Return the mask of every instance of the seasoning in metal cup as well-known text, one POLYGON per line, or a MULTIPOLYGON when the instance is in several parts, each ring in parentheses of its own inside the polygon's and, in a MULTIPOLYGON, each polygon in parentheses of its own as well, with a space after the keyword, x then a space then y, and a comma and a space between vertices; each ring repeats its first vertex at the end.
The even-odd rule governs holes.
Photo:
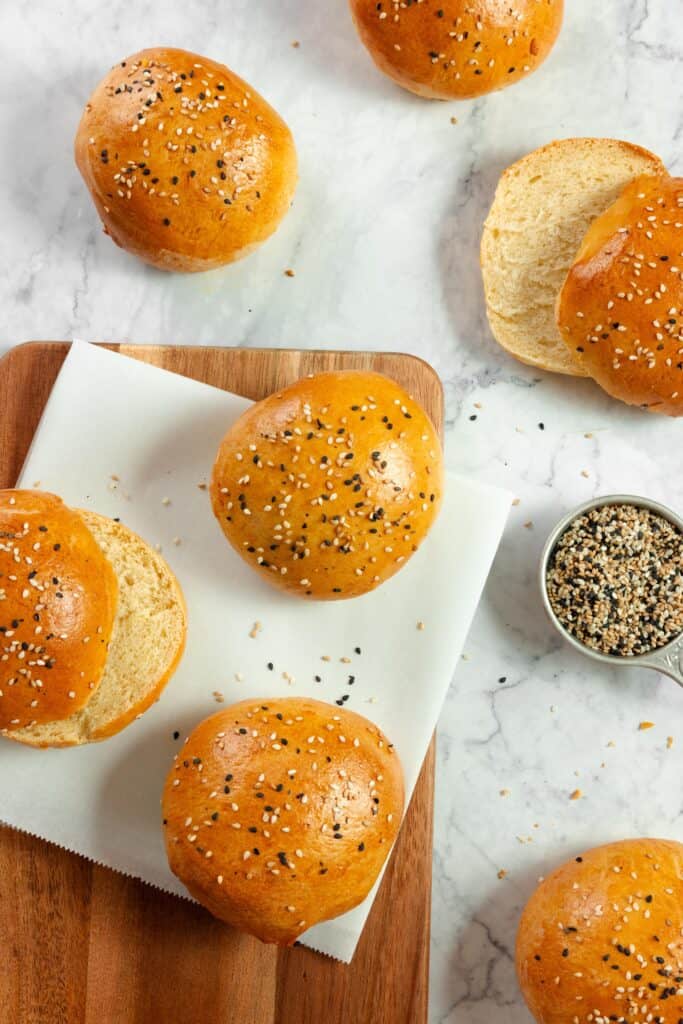
POLYGON ((572 520, 558 539, 549 557, 545 582, 549 603, 561 626, 581 644, 603 654, 627 658, 642 655, 665 646, 683 633, 683 534, 674 523, 648 508, 626 503, 614 503, 587 509, 572 520))

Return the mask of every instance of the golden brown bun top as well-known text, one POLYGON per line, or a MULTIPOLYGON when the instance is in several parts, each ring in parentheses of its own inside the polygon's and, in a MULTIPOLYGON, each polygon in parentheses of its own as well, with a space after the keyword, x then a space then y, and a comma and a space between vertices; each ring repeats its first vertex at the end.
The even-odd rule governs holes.
POLYGON ((628 403, 673 416, 683 415, 683 179, 663 176, 641 176, 626 188, 616 203, 592 224, 558 299, 557 320, 563 338, 583 367, 611 395, 628 403))
POLYGON ((600 846, 564 865, 543 881, 525 908, 519 928, 516 956, 519 981, 530 1010, 540 1024, 608 1024, 613 1021, 634 1023, 662 1021, 677 1024, 683 1011, 683 963, 683 844, 671 841, 640 839, 600 846))
POLYGON ((81 119, 75 145, 76 160, 108 232, 119 245, 163 269, 204 270, 240 257, 271 234, 289 207, 296 182, 296 155, 291 134, 283 120, 256 91, 222 64, 180 49, 156 48, 141 51, 116 65, 95 88, 81 119))
POLYGON ((307 698, 247 700, 221 711, 202 722, 186 741, 168 777, 163 798, 165 841, 171 869, 201 903, 219 918, 270 943, 289 944, 312 925, 345 912, 363 900, 376 880, 400 826, 404 799, 402 768, 393 747, 376 726, 357 714, 307 698))
POLYGON ((295 594, 316 599, 343 599, 365 594, 396 573, 422 542, 438 513, 443 489, 442 449, 433 425, 421 407, 395 382, 377 373, 346 371, 309 376, 255 404, 235 422, 222 441, 214 467, 211 491, 214 512, 234 549, 268 581, 295 594))
POLYGON ((554 45, 562 24, 564 0, 489 0, 418 0, 408 3, 403 0, 350 0, 351 8, 360 36, 379 68, 405 88, 427 98, 468 99, 506 87, 535 70, 545 59, 554 45))
POLYGON ((118 584, 112 568, 79 514, 66 507, 59 498, 49 493, 27 490, 0 490, 0 646, 3 655, 0 670, 0 729, 12 730, 34 723, 43 723, 62 719, 82 708, 92 696, 102 677, 116 611, 118 584))

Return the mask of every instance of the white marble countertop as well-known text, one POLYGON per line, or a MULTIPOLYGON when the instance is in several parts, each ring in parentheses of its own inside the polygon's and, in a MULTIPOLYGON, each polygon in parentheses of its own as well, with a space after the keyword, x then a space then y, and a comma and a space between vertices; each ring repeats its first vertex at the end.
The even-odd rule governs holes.
POLYGON ((492 341, 485 322, 477 258, 479 231, 499 173, 511 160, 554 137, 603 134, 623 137, 650 147, 682 173, 683 30, 681 0, 569 0, 563 36, 546 66, 522 84, 476 103, 446 104, 419 101, 379 76, 355 36, 344 0, 207 0, 202 4, 133 5, 121 1, 73 0, 67 5, 21 0, 0 10, 0 36, 5 43, 0 75, 0 132, 6 148, 0 166, 0 217, 3 257, 0 267, 0 349, 33 338, 272 346, 367 348, 413 352, 432 362, 444 381, 447 401, 447 461, 451 468, 509 487, 519 498, 440 723, 435 847, 431 998, 431 1024, 529 1024, 514 980, 513 951, 517 916, 538 875, 585 846, 640 833, 683 839, 680 798, 683 696, 673 683, 646 672, 603 669, 562 646, 544 620, 534 578, 543 538, 563 510, 597 493, 641 492, 683 509, 679 425, 613 404, 588 382, 543 375, 513 362, 492 341), (141 47, 162 44, 185 46, 225 62, 263 93, 290 123, 298 146, 301 178, 293 210, 276 236, 246 262, 204 275, 170 276, 145 268, 106 239, 72 160, 72 141, 83 103, 107 67, 141 47), (645 718, 656 725, 647 732, 637 730, 645 718))

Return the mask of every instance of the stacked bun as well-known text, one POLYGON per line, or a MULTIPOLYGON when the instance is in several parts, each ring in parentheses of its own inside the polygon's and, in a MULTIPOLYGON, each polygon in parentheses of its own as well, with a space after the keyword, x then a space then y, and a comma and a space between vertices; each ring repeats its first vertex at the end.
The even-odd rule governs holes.
POLYGON ((0 666, 0 730, 11 739, 33 746, 68 746, 99 740, 116 733, 150 706, 160 693, 180 660, 185 643, 186 617, 181 589, 164 560, 127 527, 97 514, 69 509, 57 496, 39 491, 10 490, 0 491, 0 666))
POLYGON ((222 441, 213 470, 211 493, 214 512, 224 533, 238 554, 270 583, 301 597, 325 600, 352 598, 369 592, 394 575, 413 555, 436 519, 443 495, 443 461, 439 436, 425 412, 397 383, 378 373, 345 371, 309 376, 253 405, 235 422, 222 441))
POLYGON ((536 150, 508 169, 502 177, 482 233, 481 259, 489 322, 498 342, 521 361, 553 371, 578 376, 591 376, 614 397, 656 412, 679 416, 683 410, 681 356, 683 352, 683 227, 683 180, 671 178, 657 156, 631 144, 609 139, 569 139, 536 150))
POLYGON ((516 954, 518 978, 527 1003, 538 1024, 593 1024, 662 1022, 676 1024, 683 1014, 683 844, 646 838, 605 845, 576 857, 545 879, 527 904, 518 931, 516 954))
POLYGON ((635 145, 611 139, 568 139, 557 141, 532 152, 507 169, 502 176, 484 226, 481 247, 481 260, 489 324, 498 343, 518 359, 543 369, 578 376, 586 376, 588 372, 564 342, 556 321, 556 300, 590 225, 618 198, 623 188, 639 175, 666 173, 659 157, 635 145))
POLYGON ((296 152, 291 134, 283 120, 255 90, 226 67, 210 59, 180 49, 156 48, 144 50, 118 63, 99 84, 85 108, 75 140, 76 161, 107 232, 118 245, 162 270, 205 271, 244 257, 273 233, 291 205, 297 178, 296 152))
POLYGON ((403 87, 420 96, 435 99, 471 99, 508 86, 531 74, 546 58, 556 42, 563 20, 563 0, 517 0, 514 5, 494 0, 418 0, 412 3, 401 0, 350 0, 351 11, 360 37, 379 69, 403 87))
POLYGON ((312 699, 245 700, 206 719, 189 735, 169 774, 163 796, 163 826, 170 867, 191 893, 218 918, 269 943, 289 945, 314 924, 350 910, 367 896, 389 853, 402 819, 404 792, 401 765, 391 743, 375 725, 359 715, 312 699))

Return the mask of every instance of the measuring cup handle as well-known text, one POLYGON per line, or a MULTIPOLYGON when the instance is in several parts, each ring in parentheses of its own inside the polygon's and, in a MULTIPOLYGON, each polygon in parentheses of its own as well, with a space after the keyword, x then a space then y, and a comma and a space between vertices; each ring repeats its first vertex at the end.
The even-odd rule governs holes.
POLYGON ((659 651, 652 652, 642 663, 670 677, 683 687, 683 635, 659 651))

